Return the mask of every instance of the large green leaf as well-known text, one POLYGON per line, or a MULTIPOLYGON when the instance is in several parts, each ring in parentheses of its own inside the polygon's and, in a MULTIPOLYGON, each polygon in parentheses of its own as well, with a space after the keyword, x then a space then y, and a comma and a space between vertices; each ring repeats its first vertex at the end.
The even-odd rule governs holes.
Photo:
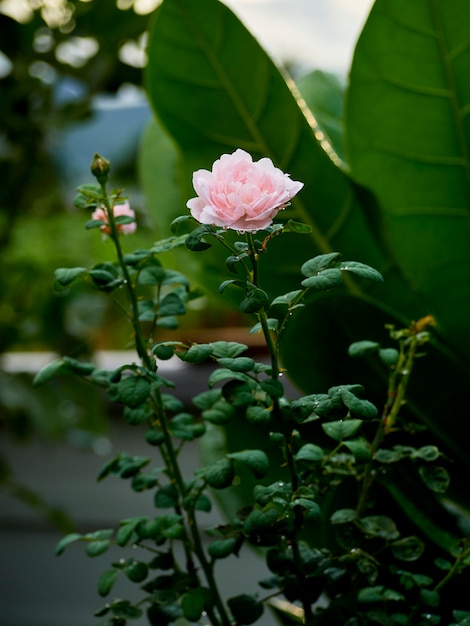
MULTIPOLYGON (((287 83, 284 77, 252 36, 226 6, 216 0, 164 0, 157 11, 149 41, 149 62, 146 74, 146 85, 151 103, 159 118, 180 147, 188 186, 185 190, 186 198, 194 195, 190 188, 191 174, 196 168, 207 167, 224 152, 231 152, 240 147, 252 153, 254 157, 269 156, 278 167, 305 183, 305 187, 286 212, 284 216, 308 223, 313 231, 310 236, 286 235, 281 243, 274 242, 264 276, 275 294, 291 289, 301 263, 318 252, 327 252, 337 249, 384 270, 388 263, 386 256, 377 245, 361 208, 357 190, 346 175, 335 163, 339 161, 335 153, 317 139, 318 125, 308 109, 301 111, 293 84, 287 83)), ((359 287, 350 286, 359 293, 359 287)))
POLYGON ((429 312, 436 316, 440 332, 467 360, 470 347, 469 317, 470 307, 470 42, 468 25, 470 21, 470 3, 466 0, 377 0, 357 45, 352 66, 347 104, 347 141, 348 157, 354 176, 375 192, 379 201, 384 234, 402 270, 428 305, 429 312))
MULTIPOLYGON (((348 301, 336 294, 322 298, 321 306, 314 300, 292 325, 284 346, 284 357, 290 373, 305 388, 323 392, 326 386, 336 384, 350 372, 357 373, 357 367, 345 358, 348 343, 357 340, 378 338, 374 331, 389 321, 407 322, 429 313, 428 304, 415 295, 391 261, 382 242, 377 208, 369 194, 354 185, 337 163, 337 156, 318 140, 318 127, 310 111, 300 106, 294 90, 251 35, 227 8, 216 0, 164 0, 157 11, 149 40, 149 62, 146 74, 147 89, 153 108, 180 148, 183 178, 188 183, 182 197, 191 197, 190 180, 193 169, 208 167, 222 153, 241 147, 258 156, 268 156, 295 179, 305 182, 305 187, 285 215, 312 225, 312 235, 285 235, 274 240, 262 268, 263 284, 273 295, 299 288, 299 265, 316 253, 339 249, 346 259, 363 261, 379 269, 385 275, 385 287, 370 287, 368 292, 350 281, 348 301), (323 331, 325 321, 336 320, 329 335, 323 331), (319 357, 312 363, 312 352, 319 357), (336 323, 343 316, 343 324, 336 323)), ((453 356, 441 349, 429 363, 415 405, 419 414, 430 410, 429 419, 458 395, 461 383, 453 356), (438 402, 426 398, 426 382, 432 375, 430 370, 443 372, 447 391, 438 402)), ((206 282, 213 276, 220 282, 220 258, 205 252, 206 282)))
POLYGON ((319 124, 320 128, 332 145, 339 157, 344 160, 343 113, 343 109, 345 86, 341 78, 334 74, 315 70, 303 76, 297 82, 298 88, 309 109, 311 110, 319 124))

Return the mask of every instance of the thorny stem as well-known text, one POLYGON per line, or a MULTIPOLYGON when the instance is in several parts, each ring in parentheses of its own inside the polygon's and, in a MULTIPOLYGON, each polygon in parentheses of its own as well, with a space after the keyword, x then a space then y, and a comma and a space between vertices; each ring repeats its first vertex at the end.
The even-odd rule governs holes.
MULTIPOLYGON (((466 539, 463 543, 462 549, 455 559, 454 563, 445 576, 434 586, 433 591, 438 592, 446 585, 450 582, 450 580, 462 570, 467 565, 465 562, 470 555, 470 540, 466 539)), ((417 604, 409 614, 406 624, 412 624, 412 620, 421 608, 421 604, 417 604)))
POLYGON ((138 304, 137 297, 133 287, 130 275, 126 263, 125 265, 123 254, 113 210, 107 194, 106 183, 102 181, 100 184, 102 193, 103 201, 108 218, 108 222, 111 230, 111 237, 114 244, 120 266, 123 273, 124 281, 132 312, 131 321, 133 326, 135 341, 137 352, 143 363, 146 368, 153 371, 152 363, 145 346, 138 319, 139 319, 138 304))
MULTIPOLYGON (((146 348, 146 343, 142 335, 139 320, 138 301, 128 269, 125 263, 112 206, 107 195, 106 182, 100 182, 101 190, 113 241, 118 259, 124 278, 125 286, 131 309, 130 319, 133 326, 135 343, 138 354, 145 368, 150 371, 156 370, 146 348)), ((196 554, 204 572, 208 584, 212 591, 215 604, 219 612, 220 620, 209 607, 206 610, 214 626, 230 626, 230 621, 223 605, 211 567, 206 558, 195 519, 194 511, 190 511, 187 516, 193 544, 192 546, 186 530, 183 543, 188 571, 197 586, 200 586, 196 567, 193 560, 192 551, 196 554)), ((185 489, 184 482, 178 462, 176 452, 171 438, 165 409, 162 402, 160 391, 156 389, 151 398, 155 413, 160 423, 164 438, 164 445, 163 456, 171 478, 177 488, 180 500, 184 498, 185 489)), ((178 515, 182 515, 183 509, 179 501, 175 506, 175 510, 178 515)))
POLYGON ((434 587, 434 591, 440 591, 455 575, 459 573, 461 569, 466 566, 465 561, 470 555, 470 541, 468 538, 464 543, 461 551, 458 555, 453 565, 444 578, 434 587))
MULTIPOLYGON (((433 323, 424 318, 417 323, 413 323, 407 333, 399 341, 399 356, 396 364, 389 378, 387 398, 376 433, 371 445, 371 453, 373 458, 385 438, 392 430, 400 411, 405 401, 405 395, 416 356, 417 347, 424 341, 421 332, 425 325, 433 323)), ((366 506, 369 493, 376 477, 373 467, 373 461, 366 466, 363 477, 361 490, 356 511, 360 516, 363 512, 366 506)))
MULTIPOLYGON (((292 428, 286 428, 282 421, 279 399, 275 396, 272 400, 273 405, 272 410, 273 420, 278 424, 286 439, 284 450, 291 481, 293 494, 297 491, 299 484, 292 447, 292 428)), ((263 332, 271 363, 271 375, 274 380, 279 380, 280 372, 278 342, 273 339, 273 334, 269 328, 266 308, 263 306, 258 312, 258 318, 263 332)), ((294 529, 288 533, 288 536, 299 581, 303 578, 299 545, 297 537, 297 533, 301 526, 303 520, 301 512, 294 508, 294 529)), ((258 254, 255 247, 251 233, 247 233, 247 238, 252 268, 252 283, 259 288, 258 254)), ((310 602, 307 594, 302 592, 301 600, 304 612, 304 622, 309 623, 313 619, 313 615, 310 602)))

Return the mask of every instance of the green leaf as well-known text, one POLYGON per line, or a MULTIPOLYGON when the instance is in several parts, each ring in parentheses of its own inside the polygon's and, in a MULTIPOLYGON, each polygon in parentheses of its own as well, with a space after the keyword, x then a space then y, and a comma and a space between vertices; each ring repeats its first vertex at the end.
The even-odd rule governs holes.
POLYGON ((183 352, 178 352, 177 355, 182 361, 195 364, 204 362, 211 356, 213 349, 211 344, 193 344, 187 351, 183 352))
POLYGON ((85 224, 85 229, 89 230, 93 229, 98 228, 104 225, 107 225, 107 222, 97 219, 89 219, 85 224))
POLYGON ((119 465, 119 476, 122 478, 129 478, 134 476, 139 473, 142 468, 149 464, 151 458, 139 456, 133 456, 133 457, 126 455, 127 456, 122 455, 120 464, 119 465))
POLYGON ((358 463, 365 463, 372 460, 372 456, 370 443, 364 438, 359 438, 359 439, 344 441, 343 445, 350 450, 358 463))
POLYGON ((426 605, 434 607, 438 607, 440 603, 440 596, 438 591, 429 590, 425 589, 420 589, 420 595, 421 601, 426 605))
POLYGON ((301 273, 307 277, 315 277, 321 272, 327 269, 334 268, 337 266, 341 259, 341 254, 337 252, 333 252, 325 254, 319 255, 303 263, 301 267, 301 273))
POLYGON ((350 419, 348 420, 342 420, 324 423, 322 425, 324 432, 333 439, 340 441, 357 433, 362 424, 362 420, 358 419, 350 419))
POLYGON ((426 461, 435 461, 441 454, 437 446, 432 445, 428 445, 422 447, 415 451, 411 456, 411 458, 420 458, 426 461))
POLYGON ((40 386, 48 382, 57 376, 66 375, 72 373, 82 376, 89 376, 94 372, 95 368, 94 364, 82 362, 67 356, 53 361, 44 367, 38 372, 33 380, 33 386, 40 386))
POLYGON ((157 259, 152 258, 146 262, 144 266, 140 269, 138 277, 138 283, 142 285, 149 285, 154 286, 162 284, 165 274, 165 270, 157 259))
POLYGON ((216 489, 221 489, 231 486, 235 473, 234 465, 232 459, 224 458, 217 461, 217 462, 198 471, 198 475, 202 476, 210 486, 216 489))
POLYGON ((201 410, 205 410, 213 407, 220 399, 222 394, 221 389, 217 388, 202 392, 193 397, 192 401, 195 406, 201 410))
POLYGON ((149 403, 144 403, 135 408, 128 407, 127 405, 124 409, 123 416, 127 423, 131 425, 137 425, 142 423, 147 422, 151 419, 153 415, 153 411, 149 403))
POLYGON ((305 519, 310 519, 308 520, 317 519, 321 515, 321 511, 320 507, 317 503, 312 500, 305 498, 295 498, 290 504, 290 507, 293 508, 297 506, 302 508, 304 513, 305 519))
POLYGON ((44 367, 37 373, 33 380, 33 386, 37 387, 44 384, 48 382, 57 376, 66 374, 70 373, 70 369, 67 363, 64 358, 55 360, 44 367))
POLYGON ((202 414, 203 419, 217 425, 226 424, 234 416, 235 412, 235 408, 230 404, 224 400, 222 400, 214 405, 212 409, 205 410, 202 414))
POLYGON ((252 358, 246 357, 239 357, 235 358, 219 358, 218 362, 221 367, 229 369, 236 372, 240 372, 245 373, 253 370, 255 363, 252 358))
POLYGON ((390 546, 395 557, 404 561, 413 561, 419 558, 423 554, 425 547, 421 539, 415 536, 410 536, 393 542, 390 546))
MULTIPOLYGON (((269 318, 266 320, 266 324, 269 330, 275 332, 278 330, 279 324, 279 320, 276 318, 269 318)), ((257 322, 249 331, 249 335, 254 334, 261 332, 263 328, 261 323, 257 322)))
MULTIPOLYGON (((185 202, 181 188, 176 184, 178 161, 178 153, 174 143, 156 120, 151 120, 142 134, 140 149, 138 156, 138 169, 141 185, 145 192, 147 197, 153 200, 145 204, 154 230, 156 225, 162 227, 161 216, 169 217, 168 210, 172 209, 172 217, 176 216, 185 202)), ((179 221, 192 219, 189 214, 181 216, 179 221)), ((187 237, 186 234, 181 236, 183 245, 187 237)), ((175 232, 176 223, 172 228, 172 232, 175 232)), ((158 252, 159 241, 155 246, 158 252)), ((168 232, 162 228, 160 232, 168 232)), ((171 219, 167 219, 167 225, 171 219)))
POLYGON ((329 268, 322 271, 316 275, 302 280, 301 285, 306 288, 317 290, 325 290, 334 288, 342 285, 342 281, 343 281, 340 269, 336 268, 329 268))
POLYGON ((272 414, 270 410, 260 406, 248 406, 246 413, 246 417, 248 421, 253 422, 266 423, 270 422, 272 418, 272 414))
POLYGON ((354 357, 361 357, 378 351, 380 347, 380 344, 376 342, 365 340, 361 341, 355 342, 349 346, 348 352, 349 356, 354 357))
POLYGON ((278 521, 279 515, 279 511, 275 508, 267 508, 266 510, 254 509, 245 520, 243 526, 244 532, 250 535, 261 533, 270 529, 278 521))
POLYGON ((442 570, 446 571, 450 571, 452 568, 452 563, 446 559, 438 558, 434 560, 435 566, 442 570))
POLYGON ((358 519, 358 513, 353 509, 339 509, 331 515, 330 520, 332 524, 338 524, 349 523, 358 519))
POLYGON ((398 539, 399 533, 394 522, 388 517, 380 515, 376 515, 372 516, 368 516, 360 519, 359 524, 364 533, 370 536, 382 538, 386 540, 393 540, 398 539))
POLYGON ((107 551, 110 546, 110 542, 107 538, 103 540, 92 541, 87 544, 86 550, 86 554, 90 557, 95 557, 100 555, 107 551))
POLYGON ((218 540, 211 543, 208 547, 208 552, 210 556, 214 559, 222 559, 227 557, 234 552, 237 545, 237 538, 231 536, 230 538, 218 540))
POLYGON ((239 461, 249 468, 250 470, 256 478, 261 478, 265 476, 269 468, 269 459, 265 452, 261 450, 253 449, 255 450, 245 450, 228 454, 227 457, 239 461))
POLYGON ((171 516, 179 519, 174 519, 168 520, 164 523, 159 525, 159 529, 162 535, 167 538, 172 540, 176 539, 180 539, 184 536, 185 532, 184 526, 181 522, 181 516, 171 516))
POLYGON ((217 341, 211 343, 213 354, 216 358, 235 358, 248 349, 247 345, 235 342, 217 341))
POLYGON ((163 328, 171 330, 174 330, 178 328, 178 319, 177 317, 172 315, 167 315, 169 316, 159 317, 157 320, 157 325, 159 328, 163 328))
POLYGON ((193 416, 188 413, 180 413, 172 418, 169 427, 173 436, 186 441, 190 441, 203 435, 205 431, 205 425, 201 422, 196 422, 193 416))
POLYGON ((370 587, 364 588, 359 590, 357 598, 358 602, 365 603, 371 603, 387 601, 402 601, 405 599, 403 595, 393 590, 380 585, 381 586, 370 587))
POLYGON ((391 450, 387 449, 379 448, 374 456, 376 460, 382 463, 391 463, 399 461, 405 457, 402 451, 397 449, 391 450))
POLYGON ((269 299, 267 293, 263 290, 251 284, 247 289, 245 298, 240 302, 240 309, 243 313, 248 314, 252 314, 258 312, 263 306, 267 304, 269 299))
POLYGON ((236 408, 244 408, 252 405, 256 401, 253 392, 253 385, 249 383, 236 380, 230 380, 222 387, 222 393, 225 400, 231 405, 236 408))
POLYGON ((180 297, 175 293, 169 293, 162 299, 158 307, 158 316, 162 317, 167 316, 177 316, 185 314, 186 310, 184 305, 180 297))
POLYGON ((306 234, 311 233, 311 226, 303 223, 292 220, 288 220, 283 226, 282 233, 288 233, 290 232, 300 234, 306 234))
POLYGON ((176 248, 184 247, 188 235, 181 235, 177 237, 173 236, 169 237, 154 243, 151 249, 151 253, 159 254, 170 251, 176 248))
POLYGON ((437 0, 433 3, 417 2, 404 4, 378 0, 374 5, 357 44, 351 71, 346 113, 348 153, 353 176, 377 195, 382 230, 402 272, 410 277, 415 288, 439 321, 439 331, 460 355, 469 355, 470 336, 467 331, 470 311, 470 249, 468 242, 470 236, 467 163, 470 146, 470 126, 462 116, 470 105, 470 93, 467 87, 470 53, 462 23, 470 19, 470 7, 465 0, 437 0))
POLYGON ((86 268, 78 267, 73 268, 60 268, 55 270, 55 279, 54 288, 58 291, 67 288, 87 271, 86 268))
POLYGON ((119 574, 119 569, 113 569, 105 572, 100 576, 98 583, 98 591, 99 595, 103 597, 107 596, 110 592, 119 574))
POLYGON ((67 546, 73 543, 82 539, 83 535, 76 533, 69 533, 59 541, 56 547, 55 553, 57 557, 62 554, 67 546))
POLYGON ((470 623, 470 611, 454 610, 452 614, 457 623, 457 626, 468 626, 470 623))
POLYGON ((369 266, 362 263, 351 261, 340 263, 339 268, 343 271, 347 271, 357 275, 365 279, 377 282, 383 282, 383 278, 382 274, 373 268, 369 266))
POLYGON ((294 290, 282 295, 277 297, 271 302, 271 306, 278 305, 285 305, 290 306, 294 300, 298 298, 298 297, 302 292, 302 290, 294 290))
POLYGON ((433 466, 421 465, 419 468, 419 472, 423 480, 431 490, 437 493, 444 493, 446 492, 450 482, 450 477, 446 469, 440 466, 433 466))
POLYGON ((279 380, 275 379, 267 379, 260 382, 261 388, 272 398, 282 398, 284 395, 284 386, 279 380))
POLYGON ((109 393, 111 399, 115 402, 124 404, 131 408, 135 408, 144 403, 150 395, 151 385, 147 379, 141 376, 135 375, 131 375, 111 386, 109 393))
POLYGON ((227 599, 227 603, 237 624, 244 625, 250 625, 257 621, 263 613, 264 609, 263 604, 257 600, 256 596, 244 594, 227 599))
POLYGON ((129 559, 126 563, 123 569, 124 573, 132 582, 137 583, 143 582, 147 578, 148 572, 148 568, 147 564, 137 560, 133 559, 129 559))
POLYGON ((181 604, 184 617, 191 622, 196 622, 200 619, 205 607, 211 604, 211 593, 209 589, 204 587, 198 587, 200 588, 191 589, 187 592, 186 592, 182 598, 181 604))
POLYGON ((393 348, 386 348, 378 350, 380 360, 388 367, 392 367, 396 365, 398 361, 399 357, 399 351, 393 348))
POLYGON ((120 522, 120 526, 116 534, 116 541, 118 545, 122 547, 128 544, 132 538, 135 531, 138 525, 142 522, 146 520, 146 518, 140 516, 136 517, 127 519, 120 522))
POLYGON ((148 444, 152 446, 158 446, 162 444, 165 440, 165 436, 162 430, 154 428, 150 428, 145 434, 145 439, 148 444))
POLYGON ((210 512, 212 509, 212 504, 209 498, 204 494, 200 494, 197 498, 194 507, 196 511, 210 512))
POLYGON ((212 245, 208 243, 202 238, 206 235, 215 232, 214 227, 207 225, 201 225, 191 232, 187 237, 185 241, 185 244, 188 249, 194 252, 200 252, 209 249, 212 245))
POLYGON ((377 417, 378 411, 376 407, 370 402, 360 398, 346 388, 341 390, 341 398, 350 411, 351 415, 367 419, 371 419, 377 417))
POLYGON ((219 382, 229 379, 234 379, 245 382, 250 382, 250 378, 245 374, 238 372, 233 371, 229 369, 224 368, 215 369, 210 376, 208 382, 210 387, 219 382))
POLYGON ((295 457, 296 461, 300 461, 315 462, 322 460, 324 452, 320 447, 316 445, 311 443, 307 443, 302 446, 297 453, 295 457))
POLYGON ((128 600, 123 600, 119 599, 114 601, 108 605, 112 613, 117 617, 127 619, 133 619, 138 618, 142 615, 142 611, 138 607, 131 604, 128 600))
POLYGON ((171 484, 161 487, 156 493, 154 499, 154 504, 156 508, 173 508, 178 505, 178 493, 175 486, 171 484))
POLYGON ((334 150, 341 159, 345 161, 345 156, 343 132, 343 106, 345 86, 343 80, 334 74, 316 70, 301 77, 297 84, 302 96, 315 117, 327 141, 331 143, 334 150))

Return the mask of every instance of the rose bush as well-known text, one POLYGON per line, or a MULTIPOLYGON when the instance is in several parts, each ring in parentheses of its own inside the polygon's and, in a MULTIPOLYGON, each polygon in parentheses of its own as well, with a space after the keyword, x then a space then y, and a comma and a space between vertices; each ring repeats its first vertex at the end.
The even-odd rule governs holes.
MULTIPOLYGON (((130 206, 128 201, 124 201, 123 203, 117 204, 112 208, 114 217, 117 218, 122 216, 132 218, 134 221, 127 223, 121 223, 117 222, 116 225, 117 232, 123 234, 131 234, 136 231, 135 212, 130 206)), ((109 235, 111 234, 111 229, 109 225, 109 221, 106 208, 104 207, 98 207, 92 214, 92 219, 104 222, 100 227, 100 229, 104 234, 109 235)))
POLYGON ((240 148, 233 153, 223 155, 213 163, 212 171, 201 169, 196 171, 193 176, 193 186, 198 196, 186 202, 192 216, 201 223, 241 231, 251 232, 263 229, 270 225, 279 211, 287 206, 292 198, 302 189, 303 183, 291 180, 288 174, 275 167, 270 158, 263 158, 255 163, 250 154, 240 148))

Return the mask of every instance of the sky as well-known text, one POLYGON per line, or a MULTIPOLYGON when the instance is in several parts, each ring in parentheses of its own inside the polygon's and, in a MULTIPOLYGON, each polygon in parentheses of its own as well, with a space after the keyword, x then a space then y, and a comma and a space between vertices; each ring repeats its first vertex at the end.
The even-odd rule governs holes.
POLYGON ((232 9, 266 49, 275 59, 283 62, 292 60, 310 68, 320 69, 346 75, 349 69, 355 44, 374 1, 372 0, 223 0, 232 9))
MULTIPOLYGON (((348 73, 355 44, 374 0, 221 0, 233 10, 275 60, 283 63, 292 62, 308 69, 319 69, 335 72, 344 76, 348 73)), ((23 20, 27 19, 30 9, 28 0, 0 0, 1 10, 23 20)), ((137 13, 148 13, 156 7, 162 0, 116 0, 119 7, 124 9, 133 6, 137 13)), ((43 0, 49 18, 59 17, 65 12, 66 0, 43 0)), ((0 78, 7 74, 11 68, 0 52, 0 78)), ((80 0, 87 3, 91 0, 80 0)))

